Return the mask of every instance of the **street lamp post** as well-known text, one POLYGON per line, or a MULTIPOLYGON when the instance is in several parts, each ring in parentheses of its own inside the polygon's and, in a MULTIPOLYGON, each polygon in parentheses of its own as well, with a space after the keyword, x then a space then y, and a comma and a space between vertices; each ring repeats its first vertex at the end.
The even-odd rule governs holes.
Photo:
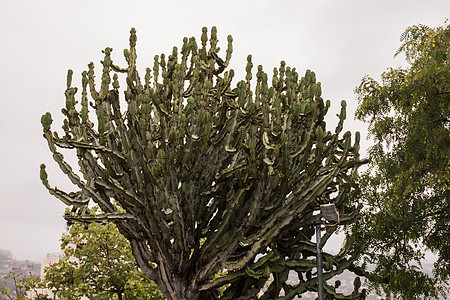
POLYGON ((324 300, 323 278, 322 257, 321 232, 321 225, 325 223, 322 220, 322 217, 325 221, 339 223, 339 214, 336 208, 334 202, 329 204, 320 205, 321 213, 321 217, 313 223, 316 227, 316 240, 317 254, 316 258, 317 264, 317 269, 318 291, 318 300, 324 300))
POLYGON ((317 268, 318 291, 318 300, 323 300, 323 274, 322 263, 321 242, 321 227, 322 223, 323 223, 321 219, 318 220, 314 222, 314 223, 316 227, 316 244, 317 252, 316 256, 317 268))

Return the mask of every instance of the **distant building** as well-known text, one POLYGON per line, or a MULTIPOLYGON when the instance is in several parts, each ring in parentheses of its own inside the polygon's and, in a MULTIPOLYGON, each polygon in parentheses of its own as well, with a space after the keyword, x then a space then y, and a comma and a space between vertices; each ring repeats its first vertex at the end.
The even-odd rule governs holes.
MULTIPOLYGON (((55 263, 57 263, 62 256, 62 252, 60 253, 49 253, 48 252, 47 257, 41 259, 40 278, 42 281, 45 277, 45 268, 55 263)), ((52 298, 54 297, 53 293, 51 290, 46 288, 47 289, 37 289, 34 291, 28 291, 27 293, 27 297, 33 298, 31 299, 37 298, 37 295, 44 295, 48 296, 52 298)))
POLYGON ((48 253, 46 257, 41 259, 41 265, 40 276, 41 280, 44 279, 45 275, 45 268, 50 266, 51 265, 57 263, 62 257, 63 253, 61 252, 59 253, 48 253))

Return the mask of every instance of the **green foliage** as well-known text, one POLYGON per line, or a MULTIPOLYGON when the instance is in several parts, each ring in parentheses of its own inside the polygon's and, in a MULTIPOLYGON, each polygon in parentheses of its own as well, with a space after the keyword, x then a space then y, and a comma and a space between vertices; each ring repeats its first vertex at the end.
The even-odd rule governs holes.
POLYGON ((409 64, 408 68, 389 69, 382 74, 380 83, 366 75, 356 90, 360 101, 355 117, 369 122, 369 131, 374 140, 374 145, 370 148, 371 168, 361 179, 361 197, 371 206, 362 222, 361 238, 367 241, 367 261, 377 265, 371 277, 377 288, 383 287, 386 294, 399 295, 407 299, 415 299, 421 295, 434 296, 441 289, 447 289, 450 272, 450 231, 450 210, 449 206, 450 174, 450 26, 445 23, 443 27, 431 28, 421 25, 409 27, 401 37, 403 43, 396 55, 404 53, 409 64), (438 255, 433 278, 423 272, 418 267, 426 249, 438 255))
MULTIPOLYGON (((350 132, 341 135, 347 107, 344 100, 335 132, 328 131, 323 120, 331 102, 321 99, 321 86, 313 72, 307 69, 304 78, 282 61, 279 68, 274 68, 271 84, 262 66, 257 66, 256 87, 251 89, 253 61, 248 55, 245 79, 232 86, 234 70, 226 70, 232 54, 232 39, 229 35, 224 59, 220 57, 216 28, 212 27, 209 38, 207 29, 203 28, 200 45, 192 38, 184 38, 182 48, 174 47, 171 56, 156 55, 152 69, 148 68, 142 81, 136 69, 136 31, 131 29, 130 48, 123 51, 129 66, 123 68, 115 65, 111 59, 112 48, 105 48, 100 87, 96 89, 93 62, 82 75, 81 99, 76 101, 77 88, 71 86, 72 70, 68 72, 63 138, 51 130, 52 116, 47 112, 42 118, 44 135, 54 160, 80 191, 68 193, 50 186, 44 164, 41 168, 41 180, 50 193, 74 209, 65 217, 69 222, 80 221, 87 223, 107 220, 113 222, 130 243, 134 257, 142 271, 157 284, 167 299, 253 299, 266 284, 270 283, 260 299, 276 299, 284 289, 284 299, 292 299, 297 295, 317 289, 317 278, 314 271, 316 250, 311 240, 314 233, 313 222, 321 217, 313 213, 322 204, 335 201, 343 223, 352 223, 358 212, 356 204, 347 201, 347 194, 352 190, 357 167, 366 162, 359 158, 359 132, 353 145, 350 132), (82 179, 64 159, 58 148, 76 149, 82 179), (125 73, 125 110, 119 98, 120 73, 125 73), (101 213, 91 214, 86 206, 92 201, 100 207, 101 213), (288 282, 290 272, 297 272, 299 280, 296 284, 288 282), (89 103, 88 92, 93 101, 89 103)), ((329 267, 323 276, 327 280, 355 266, 356 254, 349 249, 343 249, 339 255, 324 254, 329 267)), ((359 290, 348 296, 339 295, 340 299, 354 299, 361 296, 359 290)), ((324 242, 336 231, 336 227, 327 227, 324 242)), ((326 284, 327 293, 334 296, 334 289, 326 284)))
POLYGON ((118 231, 113 223, 84 225, 77 223, 70 228, 70 232, 62 237, 61 247, 63 251, 63 255, 58 262, 45 268, 45 278, 42 280, 32 274, 31 269, 26 272, 14 267, 4 279, 10 278, 14 281, 15 289, 15 295, 11 296, 11 292, 6 287, 0 287, 0 295, 7 295, 9 299, 34 299, 43 300, 52 298, 74 300, 84 297, 91 299, 112 299, 137 300, 141 299, 158 300, 163 300, 164 298, 154 282, 150 281, 137 267, 131 252, 130 244, 118 231))
POLYGON ((47 267, 45 271, 45 285, 55 293, 60 299, 79 299, 83 296, 93 299, 164 299, 154 282, 150 281, 136 266, 129 243, 118 231, 112 223, 100 224, 94 223, 87 226, 78 223, 71 226, 70 232, 62 237, 61 247, 63 251, 63 256, 58 262, 47 267))

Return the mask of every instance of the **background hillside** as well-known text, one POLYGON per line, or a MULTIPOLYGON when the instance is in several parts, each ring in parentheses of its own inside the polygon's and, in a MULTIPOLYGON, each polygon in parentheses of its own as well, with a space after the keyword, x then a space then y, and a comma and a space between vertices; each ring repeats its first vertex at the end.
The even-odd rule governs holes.
MULTIPOLYGON (((12 278, 5 279, 4 277, 12 271, 18 273, 26 274, 29 275, 30 273, 34 276, 38 277, 40 273, 40 263, 33 262, 29 260, 15 260, 12 252, 4 249, 0 249, 0 287, 3 286, 7 287, 12 293, 12 295, 15 295, 15 288, 14 279, 12 278)), ((1 300, 9 298, 6 296, 0 295, 1 300)))

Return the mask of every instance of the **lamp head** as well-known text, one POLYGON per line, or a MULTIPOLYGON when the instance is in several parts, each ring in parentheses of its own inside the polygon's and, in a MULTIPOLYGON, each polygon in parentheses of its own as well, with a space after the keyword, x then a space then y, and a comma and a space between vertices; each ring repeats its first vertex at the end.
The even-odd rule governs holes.
POLYGON ((335 222, 339 223, 339 214, 336 208, 334 203, 330 203, 328 204, 324 204, 320 205, 321 213, 324 219, 329 222, 335 222))

